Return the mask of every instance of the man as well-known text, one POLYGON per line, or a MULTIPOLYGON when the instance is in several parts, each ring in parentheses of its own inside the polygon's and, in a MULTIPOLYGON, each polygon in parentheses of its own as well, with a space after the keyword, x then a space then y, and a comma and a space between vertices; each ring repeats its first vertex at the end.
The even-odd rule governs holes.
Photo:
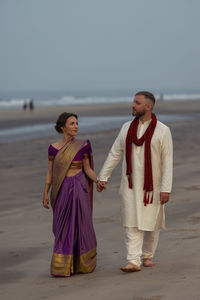
POLYGON ((158 120, 152 112, 155 102, 155 98, 153 94, 142 90, 135 95, 132 107, 132 112, 134 120, 126 123, 122 126, 121 130, 112 147, 98 177, 97 189, 100 193, 105 188, 109 177, 123 155, 122 174, 120 189, 121 203, 121 217, 125 235, 125 241, 127 252, 127 264, 120 268, 123 272, 133 272, 141 270, 141 256, 143 259, 143 264, 146 268, 154 266, 152 259, 156 249, 158 241, 160 229, 165 227, 164 204, 169 201, 172 183, 172 161, 173 157, 172 150, 172 140, 169 128, 158 120))

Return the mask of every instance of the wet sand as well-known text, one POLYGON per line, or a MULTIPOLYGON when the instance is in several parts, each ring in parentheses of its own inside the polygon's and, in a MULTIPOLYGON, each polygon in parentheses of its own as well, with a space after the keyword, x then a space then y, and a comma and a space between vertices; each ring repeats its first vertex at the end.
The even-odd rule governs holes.
MULTIPOLYGON (((1 153, 0 158, 1 172, 0 188, 1 192, 0 211, 0 234, 1 238, 0 259, 1 272, 0 277, 0 295, 2 299, 61 299, 81 300, 90 299, 156 300, 165 299, 200 299, 199 283, 200 279, 200 263, 198 256, 200 249, 200 217, 199 202, 200 184, 199 177, 200 171, 199 156, 200 134, 200 101, 189 102, 161 102, 156 104, 156 112, 165 113, 191 115, 192 119, 187 121, 168 123, 171 129, 174 143, 174 173, 173 190, 170 201, 166 206, 167 231, 161 232, 158 248, 155 257, 156 266, 152 268, 142 268, 141 272, 129 274, 122 273, 119 268, 125 261, 125 250, 123 240, 123 231, 120 226, 119 215, 119 197, 118 193, 121 170, 121 164, 115 169, 109 182, 107 190, 102 193, 95 192, 94 199, 94 223, 98 244, 98 264, 94 273, 75 275, 67 279, 61 278, 50 278, 49 269, 53 245, 52 222, 52 212, 42 208, 42 193, 47 165, 47 149, 49 144, 53 142, 56 138, 35 139, 28 141, 0 144, 1 153)), ((1 127, 29 124, 45 121, 54 122, 60 112, 68 109, 60 108, 37 109, 31 114, 15 111, 0 111, 0 123, 1 127)), ((89 138, 93 146, 95 169, 98 173, 119 130, 115 129, 102 132, 79 135, 79 138, 89 138)), ((70 110, 82 116, 93 115, 130 115, 130 103, 119 104, 97 105, 85 107, 70 107, 70 110)))

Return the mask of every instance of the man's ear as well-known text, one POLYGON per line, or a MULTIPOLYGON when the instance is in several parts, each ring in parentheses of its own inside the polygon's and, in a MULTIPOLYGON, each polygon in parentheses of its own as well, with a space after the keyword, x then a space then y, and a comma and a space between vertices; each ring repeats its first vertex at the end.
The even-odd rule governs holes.
POLYGON ((146 105, 146 109, 147 111, 151 111, 153 107, 152 104, 147 102, 146 105))

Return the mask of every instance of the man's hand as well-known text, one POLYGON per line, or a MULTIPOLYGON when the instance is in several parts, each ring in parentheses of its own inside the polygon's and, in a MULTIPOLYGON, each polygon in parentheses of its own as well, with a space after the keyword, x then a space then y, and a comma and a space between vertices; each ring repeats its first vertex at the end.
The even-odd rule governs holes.
POLYGON ((168 202, 170 197, 170 193, 165 192, 161 192, 160 195, 160 202, 162 205, 168 202))
POLYGON ((97 181, 97 190, 98 192, 102 192, 103 189, 106 189, 106 186, 107 182, 105 181, 97 181))

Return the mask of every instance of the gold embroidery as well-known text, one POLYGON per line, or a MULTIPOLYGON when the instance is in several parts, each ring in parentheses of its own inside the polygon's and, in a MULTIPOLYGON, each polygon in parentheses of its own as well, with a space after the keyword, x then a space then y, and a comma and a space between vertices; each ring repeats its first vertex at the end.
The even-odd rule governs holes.
POLYGON ((78 256, 76 260, 75 272, 78 273, 90 273, 95 268, 96 264, 96 254, 97 256, 96 248, 94 248, 92 249, 86 253, 82 254, 79 258, 78 256))
POLYGON ((54 162, 52 178, 51 200, 51 204, 52 208, 54 208, 55 203, 58 192, 63 181, 66 175, 68 169, 74 156, 75 156, 80 149, 82 144, 82 140, 74 139, 65 145, 58 153, 55 158, 54 162))
POLYGON ((71 276, 69 275, 73 273, 73 255, 65 255, 61 254, 53 253, 53 255, 51 263, 51 273, 52 275, 61 276, 71 276))
POLYGON ((85 253, 78 257, 73 255, 66 255, 54 253, 52 258, 51 265, 51 274, 57 276, 69 276, 73 273, 88 273, 92 272, 96 265, 96 257, 97 253, 96 252, 96 248, 94 248, 85 253))

